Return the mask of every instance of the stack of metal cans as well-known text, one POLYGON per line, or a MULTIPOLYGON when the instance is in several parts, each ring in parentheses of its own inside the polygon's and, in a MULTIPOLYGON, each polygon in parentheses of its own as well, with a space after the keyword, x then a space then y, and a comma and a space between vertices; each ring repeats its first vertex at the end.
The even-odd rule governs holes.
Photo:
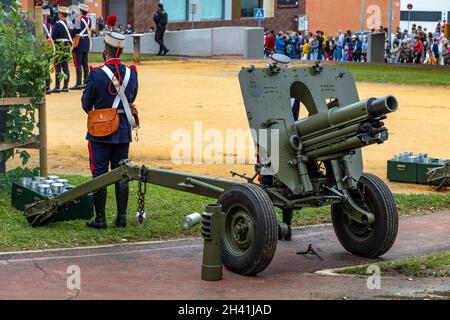
POLYGON ((444 165, 448 162, 450 162, 450 160, 446 159, 440 159, 428 157, 428 153, 421 153, 415 154, 412 152, 404 152, 402 153, 394 156, 394 161, 403 162, 418 163, 431 164, 444 165))
POLYGON ((68 185, 68 180, 64 179, 61 179, 57 176, 48 176, 47 178, 38 176, 31 178, 25 177, 21 178, 20 182, 23 186, 39 193, 43 195, 48 196, 59 195, 72 187, 68 185))

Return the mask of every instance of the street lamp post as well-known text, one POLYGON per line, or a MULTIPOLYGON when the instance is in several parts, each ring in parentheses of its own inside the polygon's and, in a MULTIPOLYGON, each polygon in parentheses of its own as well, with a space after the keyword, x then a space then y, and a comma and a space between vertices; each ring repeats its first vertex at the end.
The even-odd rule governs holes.
POLYGON ((389 0, 389 8, 388 25, 388 35, 389 43, 391 43, 392 39, 392 33, 393 15, 393 0, 389 0))
POLYGON ((361 36, 364 32, 365 27, 365 0, 362 0, 361 18, 361 36))

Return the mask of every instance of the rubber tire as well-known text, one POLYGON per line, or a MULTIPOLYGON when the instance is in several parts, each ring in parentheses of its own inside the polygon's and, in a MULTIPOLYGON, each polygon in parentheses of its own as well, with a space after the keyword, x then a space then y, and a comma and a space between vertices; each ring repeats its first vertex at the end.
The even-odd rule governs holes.
POLYGON ((357 184, 365 184, 365 194, 366 200, 374 210, 375 220, 371 234, 365 239, 356 239, 352 237, 349 230, 345 228, 344 214, 340 205, 332 205, 331 213, 333 226, 337 237, 344 248, 351 253, 369 258, 379 257, 389 251, 395 241, 398 230, 398 216, 396 204, 391 191, 383 181, 375 175, 364 173, 357 184))
POLYGON ((265 270, 271 262, 275 253, 278 240, 278 224, 274 208, 271 199, 267 194, 260 186, 253 184, 237 184, 226 190, 217 201, 222 205, 223 211, 226 215, 232 206, 234 206, 238 203, 247 207, 253 221, 254 231, 253 241, 245 254, 241 256, 237 256, 231 253, 227 248, 225 241, 223 247, 223 263, 226 268, 235 273, 248 276, 257 274, 265 270))

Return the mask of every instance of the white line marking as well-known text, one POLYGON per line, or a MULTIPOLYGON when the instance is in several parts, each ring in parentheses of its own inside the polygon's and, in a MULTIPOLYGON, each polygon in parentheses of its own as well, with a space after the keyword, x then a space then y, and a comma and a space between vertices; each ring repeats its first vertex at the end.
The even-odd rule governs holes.
POLYGON ((62 256, 41 257, 33 258, 3 260, 9 263, 25 262, 36 261, 40 261, 57 260, 68 259, 87 258, 105 256, 109 256, 122 255, 136 253, 152 252, 168 250, 179 249, 186 249, 193 248, 202 247, 202 245, 190 245, 186 246, 179 246, 159 248, 148 249, 134 250, 117 252, 105 253, 92 254, 84 255, 62 256))
POLYGON ((157 244, 177 242, 191 241, 202 240, 202 238, 198 237, 192 238, 175 239, 167 240, 145 241, 137 242, 121 243, 93 246, 70 247, 64 248, 41 249, 39 250, 15 251, 7 252, 0 252, 0 256, 11 255, 18 255, 36 253, 46 253, 63 251, 80 250, 84 250, 101 249, 119 247, 125 247, 134 245, 136 246, 157 244))

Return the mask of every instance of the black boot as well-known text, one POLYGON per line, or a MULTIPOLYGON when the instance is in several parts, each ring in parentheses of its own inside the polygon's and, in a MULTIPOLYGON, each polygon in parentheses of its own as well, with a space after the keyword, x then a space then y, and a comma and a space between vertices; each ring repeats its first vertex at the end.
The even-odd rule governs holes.
POLYGON ((51 82, 50 78, 47 78, 46 81, 46 94, 50 94, 52 93, 50 88, 50 84, 51 82))
POLYGON ((89 76, 90 72, 89 67, 83 67, 83 83, 82 87, 84 88, 86 86, 87 80, 89 76))
POLYGON ((75 86, 71 87, 70 90, 81 90, 83 89, 82 82, 82 69, 81 67, 77 67, 76 70, 76 82, 75 86))
POLYGON ((117 217, 115 223, 116 227, 126 227, 127 223, 127 211, 129 192, 129 185, 127 181, 122 181, 118 183, 116 183, 115 188, 117 208, 117 217))
POLYGON ((52 91, 51 89, 51 93, 60 93, 61 91, 60 87, 61 81, 61 75, 60 73, 56 73, 55 80, 55 87, 52 91))
POLYGON ((68 86, 70 78, 70 74, 69 73, 65 74, 68 76, 64 79, 64 85, 62 89, 62 92, 69 92, 69 90, 68 86))
POLYGON ((107 190, 105 187, 94 192, 94 203, 96 215, 96 219, 93 221, 85 223, 87 227, 91 228, 100 229, 104 229, 107 227, 106 220, 106 206, 107 190))
POLYGON ((282 211, 283 222, 288 226, 288 231, 284 238, 285 241, 291 241, 292 237, 292 231, 291 224, 292 226, 293 209, 284 208, 282 211))

